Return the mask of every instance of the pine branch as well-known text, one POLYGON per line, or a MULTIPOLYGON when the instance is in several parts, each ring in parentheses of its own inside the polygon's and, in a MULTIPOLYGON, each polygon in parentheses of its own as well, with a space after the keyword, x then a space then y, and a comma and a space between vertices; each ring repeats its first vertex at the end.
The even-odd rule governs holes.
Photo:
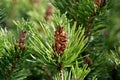
POLYGON ((92 26, 93 22, 96 17, 97 16, 95 12, 92 12, 91 16, 88 18, 88 20, 85 31, 85 35, 86 37, 90 36, 90 30, 92 26))
MULTIPOLYGON (((19 52, 18 55, 13 59, 13 63, 12 63, 9 71, 6 75, 8 76, 6 77, 10 77, 15 68, 17 63, 18 63, 20 59, 20 55, 23 54, 23 52, 25 48, 24 42, 25 38, 26 31, 22 30, 20 35, 19 44, 19 48, 21 52, 22 50, 21 54, 19 52)), ((14 47, 15 49, 15 51, 18 47, 18 44, 17 46, 18 43, 15 43, 14 47)))
MULTIPOLYGON (((40 21, 40 26, 41 26, 44 32, 43 33, 44 36, 40 35, 35 29, 31 28, 30 31, 32 37, 28 40, 30 40, 31 50, 32 48, 35 54, 38 55, 36 60, 40 63, 45 65, 47 68, 52 67, 55 72, 55 68, 59 74, 59 79, 63 80, 64 79, 64 75, 62 71, 64 71, 64 69, 69 67, 70 68, 74 63, 76 59, 77 61, 78 56, 84 49, 86 45, 87 39, 88 38, 84 39, 84 28, 83 30, 80 26, 76 32, 76 23, 74 24, 72 28, 71 27, 68 20, 67 20, 65 15, 60 16, 58 11, 56 19, 53 16, 54 25, 49 25, 45 23, 41 22, 40 21), (59 22, 60 21, 62 22, 59 22), (57 27, 54 27, 55 26, 57 27)), ((54 77, 55 73, 54 76, 52 73, 53 77, 54 77)), ((52 71, 52 70, 53 69, 49 70, 52 71)))
POLYGON ((95 17, 96 19, 99 15, 99 14, 104 7, 105 5, 106 7, 106 0, 93 0, 95 1, 90 0, 82 1, 83 0, 79 0, 75 1, 77 0, 67 1, 68 0, 64 1, 57 0, 57 1, 52 2, 54 6, 58 8, 58 10, 59 8, 61 12, 63 15, 66 11, 68 13, 66 14, 68 19, 72 19, 73 23, 76 21, 77 23, 77 28, 79 25, 83 25, 84 28, 85 26, 85 34, 86 38, 87 36, 89 37, 91 33, 91 30, 95 29, 93 28, 95 27, 91 27, 95 24, 92 22, 95 22, 95 17))
POLYGON ((15 62, 13 62, 9 71, 6 75, 9 79, 11 75, 15 68, 17 63, 18 63, 18 59, 14 58, 13 61, 15 62))
POLYGON ((19 80, 23 79, 29 75, 27 74, 31 74, 30 73, 28 69, 25 70, 25 67, 23 68, 25 60, 25 59, 23 58, 27 56, 25 55, 27 52, 25 49, 24 43, 25 37, 26 32, 25 34, 23 31, 21 32, 19 42, 12 43, 15 41, 11 39, 11 36, 7 36, 12 34, 8 34, 7 30, 5 33, 3 29, 2 33, 3 31, 2 35, 3 33, 3 38, 1 38, 5 40, 3 40, 4 46, 1 52, 2 54, 2 56, 0 58, 0 67, 1 65, 0 72, 0 77, 2 80, 6 79, 5 80, 13 79, 11 80, 19 80), (22 73, 23 72, 25 73, 22 73), (21 77, 18 77, 19 76, 21 77))

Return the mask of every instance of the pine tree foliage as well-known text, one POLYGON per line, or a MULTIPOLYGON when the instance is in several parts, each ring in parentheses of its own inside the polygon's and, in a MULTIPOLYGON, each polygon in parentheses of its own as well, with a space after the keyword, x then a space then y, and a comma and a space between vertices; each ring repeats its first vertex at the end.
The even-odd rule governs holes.
MULTIPOLYGON (((4 66, 4 69, 1 67, 1 79, 6 80, 22 80, 28 76, 30 75, 30 68, 26 69, 27 65, 25 68, 26 58, 28 58, 27 61, 30 62, 34 63, 35 62, 39 63, 41 65, 37 65, 39 68, 42 64, 43 65, 42 67, 46 72, 48 74, 47 70, 51 71, 49 73, 55 76, 55 74, 50 73, 52 72, 64 75, 65 77, 64 73, 60 73, 62 69, 63 70, 66 70, 64 69, 70 68, 75 64, 76 64, 75 61, 84 58, 81 56, 82 57, 77 57, 81 55, 80 53, 86 48, 87 37, 86 39, 84 36, 84 29, 81 27, 80 26, 76 32, 76 24, 75 22, 71 30, 71 25, 68 23, 71 22, 67 20, 65 15, 60 16, 58 12, 56 16, 59 16, 57 20, 54 20, 54 23, 50 24, 45 23, 43 22, 39 22, 41 27, 42 27, 43 32, 41 33, 33 27, 32 26, 31 22, 27 22, 23 20, 23 22, 15 21, 14 22, 18 28, 17 30, 19 33, 19 41, 16 41, 14 37, 8 37, 6 36, 10 35, 7 31, 6 34, 3 29, 1 30, 4 32, 1 36, 4 34, 5 36, 5 37, 3 36, 5 40, 1 40, 4 44, 2 45, 5 45, 3 49, 1 49, 2 53, 0 60, 1 62, 1 66, 3 66, 4 66), (53 46, 55 41, 54 38, 55 29, 62 26, 64 26, 65 31, 68 36, 68 43, 65 50, 62 55, 59 55, 57 51, 56 53, 53 46), (27 47, 25 46, 24 45, 25 34, 23 30, 27 30, 28 45, 30 45, 27 47), (31 57, 27 57, 29 50, 31 50, 30 53, 32 60, 28 59, 31 57), (73 39, 77 38, 76 39, 76 40, 73 39), (25 47, 25 51, 24 48, 25 47), (59 22, 60 21, 62 22, 59 22), (7 64, 9 65, 6 65, 7 64)), ((89 74, 87 73, 89 72, 85 73, 87 74, 83 73, 84 76, 80 77, 84 79, 85 75, 89 74)), ((83 72, 85 68, 87 71, 87 69, 88 68, 83 66, 83 72)), ((79 65, 82 65, 83 61, 81 61, 80 63, 79 61, 79 65)), ((57 77, 61 79, 61 76, 57 77)), ((73 70, 71 71, 74 71, 74 68, 72 68, 73 70)), ((50 77, 52 75, 47 75, 50 77)), ((80 69, 81 71, 81 68, 80 69)), ((69 70, 68 71, 69 73, 69 70)), ((75 76, 75 73, 74 74, 75 76)), ((78 66, 78 64, 77 65, 78 66)))
MULTIPOLYGON (((105 20, 102 18, 106 18, 104 17, 105 15, 106 9, 107 9, 110 7, 105 4, 108 4, 109 1, 108 0, 104 3, 97 3, 99 4, 103 4, 105 5, 101 7, 95 3, 98 1, 98 2, 101 1, 101 0, 84 0, 86 1, 82 0, 55 0, 54 2, 53 0, 53 5, 59 9, 60 9, 61 13, 63 13, 67 12, 67 14, 66 14, 68 19, 72 19, 74 21, 72 22, 77 21, 79 26, 81 24, 85 25, 84 26, 84 27, 88 27, 91 26, 89 27, 98 26, 100 24, 101 20, 105 20), (95 26, 94 24, 95 22, 95 26)), ((98 29, 99 29, 103 27, 103 26, 99 27, 94 27, 98 29)), ((105 0, 102 0, 103 1, 105 0)))
MULTIPOLYGON (((75 64, 75 62, 80 54, 84 49, 86 46, 87 39, 84 38, 84 29, 81 28, 83 27, 79 27, 79 28, 76 33, 76 24, 73 25, 72 29, 70 29, 70 25, 65 17, 65 15, 64 15, 60 17, 61 21, 60 19, 61 22, 60 23, 56 21, 56 23, 54 24, 58 24, 60 25, 48 25, 44 23, 44 24, 40 22, 40 24, 44 32, 45 33, 41 35, 41 34, 36 31, 33 30, 35 29, 30 29, 31 33, 30 44, 32 50, 33 48, 34 53, 37 53, 38 57, 39 58, 35 58, 36 60, 40 62, 40 64, 44 65, 49 68, 52 68, 49 70, 55 69, 53 70, 59 71, 59 69, 64 69, 68 67, 72 67, 73 64, 75 64), (62 54, 63 55, 59 55, 57 51, 56 53, 54 50, 53 44, 54 46, 54 32, 57 27, 62 27, 60 26, 64 26, 65 30, 69 35, 68 36, 68 42, 67 46, 65 50, 62 54), (73 39, 77 38, 76 39, 76 40, 73 39)), ((83 56, 79 57, 79 58, 83 58, 81 57, 83 56)), ((58 16, 60 16, 61 15, 56 15, 58 16)), ((59 17, 58 18, 57 20, 59 20, 59 17)), ((78 62, 81 63, 83 62, 78 62)))
POLYGON ((89 67, 87 70, 87 65, 83 65, 83 68, 79 68, 79 65, 77 61, 75 67, 76 68, 72 67, 72 71, 74 78, 73 76, 73 80, 84 80, 84 79, 88 74, 90 71, 89 67))
MULTIPOLYGON (((109 27, 108 25, 105 25, 110 23, 110 20, 107 19, 110 18, 109 13, 110 9, 109 11, 110 6, 111 8, 110 4, 110 0, 85 0, 87 1, 81 0, 55 0, 54 2, 53 0, 53 5, 59 9, 60 9, 61 13, 66 13, 64 12, 68 13, 66 14, 68 19, 72 19, 73 22, 76 21, 78 22, 78 25, 83 24, 83 27, 85 27, 85 35, 89 37, 88 44, 89 44, 85 51, 84 50, 83 55, 90 54, 90 58, 92 58, 93 63, 91 67, 92 70, 91 71, 87 77, 86 78, 91 80, 93 78, 91 77, 96 75, 96 77, 102 80, 105 79, 111 79, 111 77, 109 73, 107 72, 112 72, 113 67, 111 67, 115 64, 112 61, 108 60, 112 58, 108 57, 109 53, 110 47, 107 47, 110 45, 108 45, 106 40, 110 40, 107 36, 107 31, 103 30, 109 27), (99 68, 101 67, 104 67, 104 69, 99 68), (106 77, 100 77, 103 76, 106 75, 106 77), (111 70, 109 69, 110 67, 111 69, 111 70)), ((109 44, 111 44, 110 42, 109 44)))
MULTIPOLYGON (((107 27, 106 23, 108 23, 107 16, 108 12, 107 11, 109 8, 109 0, 105 0, 106 1, 102 3, 98 2, 101 1, 101 0, 85 0, 87 1, 81 0, 66 0, 58 1, 60 0, 57 1, 57 0, 52 3, 56 6, 54 7, 57 7, 59 10, 60 8, 61 13, 66 13, 64 12, 68 13, 66 14, 68 19, 72 19, 73 21, 73 22, 77 20, 78 20, 77 23, 79 25, 81 25, 82 24, 84 28, 85 26, 85 35, 91 38, 88 39, 90 39, 89 42, 90 43, 89 46, 91 47, 88 47, 94 49, 90 46, 93 46, 93 44, 96 45, 94 44, 98 45, 97 44, 101 46, 103 46, 105 40, 101 38, 102 39, 98 39, 99 37, 103 37, 103 35, 101 31, 102 30, 107 27), (100 4, 103 5, 101 8, 100 4), (76 16, 78 17, 75 17, 76 16), (82 17, 84 18, 81 18, 82 17)), ((102 50, 102 49, 99 48, 99 50, 103 51, 102 50)), ((100 46, 96 46, 94 47, 98 47, 100 46)), ((90 49, 90 53, 92 53, 91 51, 90 49)), ((104 0, 102 0, 103 2, 104 0)))
POLYGON ((0 9, 0 24, 4 22, 5 21, 7 17, 6 16, 6 9, 0 9))
POLYGON ((120 80, 120 49, 119 34, 120 30, 119 25, 119 0, 111 1, 113 0, 50 0, 51 3, 48 2, 48 0, 0 0, 0 28, 0 44, 0 80, 120 80))
POLYGON ((53 4, 59 9, 60 9, 61 13, 63 13, 67 12, 67 14, 66 14, 68 18, 69 19, 73 19, 73 21, 77 21, 79 25, 80 24, 86 24, 88 18, 94 10, 94 8, 93 1, 91 0, 84 0, 86 1, 82 0, 55 0, 53 4))
POLYGON ((0 47, 1 52, 0 55, 1 53, 0 58, 0 67, 1 65, 0 70, 0 79, 3 80, 22 80, 28 76, 28 74, 30 74, 29 68, 28 70, 25 66, 24 68, 25 63, 25 59, 28 57, 26 57, 27 55, 25 54, 29 53, 25 50, 25 51, 20 50, 20 46, 19 48, 20 45, 15 45, 19 43, 14 42, 16 41, 15 40, 14 36, 9 36, 13 34, 11 34, 5 30, 1 29, 1 31, 2 31, 0 35, 1 39, 1 49, 0 47))
MULTIPOLYGON (((72 66, 71 70, 69 71, 71 72, 65 71, 64 72, 64 80, 84 80, 85 76, 89 73, 90 69, 88 69, 86 64, 83 65, 83 68, 80 68, 78 64, 78 63, 77 61, 74 67, 72 66)), ((60 74, 56 75, 53 79, 54 80, 60 80, 59 75, 60 74)), ((94 80, 93 78, 92 80, 94 80)))

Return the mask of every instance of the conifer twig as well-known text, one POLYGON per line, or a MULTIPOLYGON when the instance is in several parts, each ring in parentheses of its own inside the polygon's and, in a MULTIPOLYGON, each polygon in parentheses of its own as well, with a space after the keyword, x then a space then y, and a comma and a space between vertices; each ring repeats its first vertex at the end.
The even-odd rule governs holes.
POLYGON ((62 63, 61 61, 58 65, 58 69, 60 77, 60 80, 63 80, 63 72, 62 67, 62 63))
POLYGON ((92 24, 96 16, 96 13, 94 11, 89 18, 88 19, 88 20, 85 31, 85 37, 89 36, 91 27, 92 27, 92 24))
MULTIPOLYGON (((85 37, 89 36, 90 34, 90 30, 92 26, 94 20, 97 15, 99 15, 99 11, 98 10, 96 11, 97 12, 93 11, 88 19, 88 20, 85 31, 85 37)), ((101 8, 103 8, 106 4, 106 0, 94 0, 94 4, 98 6, 99 8, 97 9, 101 8)))
POLYGON ((14 58, 14 62, 13 62, 9 71, 6 75, 8 76, 6 77, 10 77, 16 66, 17 60, 18 59, 14 58))
MULTIPOLYGON (((19 44, 17 40, 16 43, 14 45, 14 50, 16 50, 19 46, 19 48, 22 52, 25 48, 24 42, 25 38, 26 32, 25 30, 22 30, 20 34, 19 44)), ((13 61, 11 66, 10 69, 6 75, 8 77, 10 77, 16 66, 17 62, 19 62, 20 58, 20 54, 16 54, 14 58, 13 56, 13 61)))
POLYGON ((61 68, 60 73, 60 80, 63 80, 63 72, 61 68))

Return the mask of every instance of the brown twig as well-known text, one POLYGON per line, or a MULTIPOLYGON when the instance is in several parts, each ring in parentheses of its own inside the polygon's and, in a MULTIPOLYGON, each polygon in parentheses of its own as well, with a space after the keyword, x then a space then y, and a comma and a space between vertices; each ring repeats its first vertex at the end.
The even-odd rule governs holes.
POLYGON ((6 74, 8 78, 9 77, 10 77, 15 68, 17 63, 19 59, 18 60, 16 56, 13 60, 13 62, 8 73, 6 74))
POLYGON ((60 79, 61 80, 63 80, 63 75, 62 66, 62 62, 60 62, 59 64, 58 62, 58 66, 57 70, 59 71, 60 79))
POLYGON ((88 21, 86 27, 84 35, 85 33, 85 37, 88 37, 90 34, 90 30, 92 26, 94 20, 96 16, 96 13, 94 11, 88 19, 88 21))
MULTIPOLYGON (((90 34, 90 30, 92 26, 94 20, 97 15, 99 15, 99 13, 100 12, 96 11, 97 12, 93 11, 88 19, 87 25, 85 31, 85 37, 89 36, 90 34)), ((103 8, 106 4, 106 0, 94 0, 94 4, 95 4, 99 7, 101 7, 97 9, 103 8)))

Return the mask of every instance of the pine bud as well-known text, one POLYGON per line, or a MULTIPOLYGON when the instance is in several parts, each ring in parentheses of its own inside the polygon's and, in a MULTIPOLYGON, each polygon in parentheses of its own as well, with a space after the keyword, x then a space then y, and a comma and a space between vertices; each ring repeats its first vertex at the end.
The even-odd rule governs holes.
POLYGON ((52 20, 53 10, 53 6, 49 5, 51 6, 48 6, 47 10, 46 8, 45 17, 46 22, 47 21, 51 21, 52 20))
POLYGON ((67 40, 68 42, 67 38, 67 34, 64 32, 64 28, 62 27, 58 28, 57 28, 54 35, 55 43, 54 42, 55 46, 55 51, 59 54, 61 55, 64 51, 67 45, 67 40))
POLYGON ((22 30, 20 34, 20 39, 19 43, 24 43, 25 35, 26 35, 26 31, 24 30, 22 30))
POLYGON ((84 59, 84 63, 87 64, 88 64, 88 66, 92 65, 93 62, 92 61, 89 57, 85 57, 84 59))
POLYGON ((105 6, 106 4, 106 0, 94 0, 94 2, 97 6, 101 8, 105 6))

